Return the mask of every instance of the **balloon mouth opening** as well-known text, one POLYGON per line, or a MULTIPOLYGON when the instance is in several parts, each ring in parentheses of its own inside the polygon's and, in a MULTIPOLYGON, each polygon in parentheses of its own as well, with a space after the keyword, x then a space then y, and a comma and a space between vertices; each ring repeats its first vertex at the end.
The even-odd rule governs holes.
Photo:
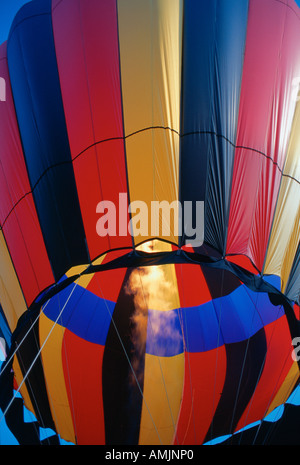
POLYGON ((155 240, 150 240, 138 245, 136 248, 136 250, 150 253, 161 252, 165 250, 164 243, 161 242, 161 241, 154 239, 155 240))
POLYGON ((110 270, 123 269, 130 269, 150 267, 156 267, 161 265, 180 264, 200 265, 207 267, 231 272, 234 275, 245 285, 259 292, 264 292, 274 295, 276 301, 275 305, 279 305, 283 301, 290 303, 289 299, 281 293, 279 289, 264 279, 260 272, 244 257, 240 261, 240 256, 223 256, 204 244, 203 247, 193 249, 179 246, 162 240, 154 238, 139 244, 132 248, 113 249, 106 252, 89 263, 78 265, 71 268, 54 284, 42 292, 32 304, 29 308, 29 310, 38 306, 40 309, 43 302, 71 284, 76 283, 78 279, 86 277, 94 273, 110 270))

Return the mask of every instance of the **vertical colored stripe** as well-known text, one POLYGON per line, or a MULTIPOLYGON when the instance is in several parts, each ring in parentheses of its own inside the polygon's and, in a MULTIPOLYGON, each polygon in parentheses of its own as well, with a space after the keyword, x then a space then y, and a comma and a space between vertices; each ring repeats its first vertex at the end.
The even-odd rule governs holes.
POLYGON ((296 254, 294 260, 289 279, 286 288, 286 293, 287 297, 291 299, 291 300, 299 303, 300 293, 300 242, 299 242, 296 254))
POLYGON ((281 405, 285 404, 285 403, 289 397, 299 380, 300 373, 299 372, 299 367, 297 362, 291 363, 290 357, 288 358, 284 367, 284 373, 286 376, 284 380, 280 379, 281 384, 271 404, 268 409, 267 414, 271 412, 276 408, 281 405), (286 373, 289 366, 290 368, 287 374, 286 373))
POLYGON ((15 335, 15 342, 16 350, 15 355, 18 360, 30 399, 31 403, 33 407, 35 416, 41 427, 55 429, 55 425, 53 419, 48 396, 46 382, 41 354, 40 340, 39 335, 39 321, 35 315, 34 319, 30 317, 23 319, 23 324, 19 327, 19 331, 15 335))
POLYGON ((50 0, 41 0, 39 3, 31 2, 25 5, 16 16, 12 26, 8 41, 7 49, 8 65, 14 101, 28 175, 42 231, 51 265, 56 279, 60 278, 66 270, 75 265, 88 262, 84 232, 77 194, 66 128, 57 68, 52 28, 50 0))
POLYGON ((175 268, 177 277, 178 289, 180 298, 181 306, 185 308, 197 306, 207 302, 212 299, 210 291, 204 275, 200 265, 198 266, 195 265, 191 266, 188 264, 184 264, 180 265, 175 265, 175 268), (198 284, 195 286, 190 284, 194 282, 198 284), (201 290, 199 293, 199 289, 201 290))
POLYGON ((261 372, 251 399, 248 404, 235 429, 236 431, 256 421, 261 419, 266 415, 270 408, 282 383, 286 377, 293 363, 292 354, 292 348, 288 326, 285 317, 283 317, 266 326, 264 330, 266 335, 267 347, 264 363, 259 367, 261 372))
POLYGON ((1 103, 0 110, 0 156, 1 160, 0 167, 0 195, 1 199, 0 214, 0 222, 15 269, 26 300, 27 306, 31 304, 35 297, 45 288, 53 283, 53 276, 40 228, 26 169, 11 90, 7 65, 6 48, 5 44, 0 47, 0 74, 6 81, 6 101, 1 103))
POLYGON ((57 433, 66 440, 75 443, 75 437, 73 424, 69 402, 65 383, 68 382, 68 377, 64 375, 62 359, 62 355, 65 349, 63 342, 65 328, 48 319, 42 311, 39 320, 39 326, 40 346, 43 347, 41 353, 48 396, 53 419, 55 424, 57 433))
POLYGON ((225 344, 226 358, 226 374, 220 398, 208 433, 205 440, 205 442, 215 437, 226 435, 235 431, 236 427, 248 404, 251 400, 259 379, 264 362, 267 349, 266 340, 264 329, 262 329, 249 338, 234 344, 225 344))
MULTIPOLYGON (((140 224, 132 224, 135 243, 157 236, 176 243, 178 239, 173 220, 166 219, 166 225, 160 217, 156 233, 151 232, 151 201, 166 201, 170 204, 178 199, 179 128, 180 96, 182 0, 146 0, 142 2, 138 0, 118 0, 118 17, 120 48, 121 78, 123 103, 124 125, 126 140, 126 156, 128 175, 130 202, 145 201, 148 209, 142 213, 148 222, 144 231, 140 231, 140 224), (163 224, 171 229, 163 232, 162 228, 163 224)), ((139 204, 133 204, 134 215, 138 213, 139 204)), ((175 204, 175 219, 178 212, 175 204)))
POLYGON ((90 256, 92 260, 105 251, 119 247, 129 247, 133 244, 127 228, 129 219, 128 212, 126 168, 125 164, 120 76, 116 0, 96 1, 64 0, 52 2, 52 12, 54 36, 59 75, 71 153, 79 199, 90 256), (101 215, 96 214, 96 207, 100 201, 114 202, 117 216, 117 230, 115 235, 100 237, 96 232, 96 224, 101 215), (125 230, 119 235, 119 193, 125 194, 125 203, 120 205, 125 222, 125 230))
MULTIPOLYGON (((138 444, 140 416, 142 401, 141 391, 143 387, 143 370, 145 354, 144 343, 144 337, 139 346, 134 345, 133 333, 135 325, 134 317, 135 311, 134 297, 129 291, 129 280, 133 269, 126 269, 126 274, 121 282, 115 306, 111 310, 112 319, 107 333, 103 358, 102 380, 103 388, 103 400, 105 420, 105 437, 107 445, 138 444), (136 374, 138 385, 132 372, 133 368, 136 374)), ((142 323, 147 317, 147 311, 144 306, 144 312, 141 316, 142 323)), ((102 289, 101 275, 99 276, 99 285, 102 289)), ((143 336, 145 331, 143 325, 143 336)), ((105 280, 103 286, 105 287, 105 280)))
POLYGON ((181 127, 181 136, 180 183, 181 201, 205 201, 205 240, 223 253, 224 248, 229 209, 231 181, 234 156, 234 147, 238 117, 240 86, 242 72, 248 10, 248 0, 207 0, 203 1, 193 0, 184 0, 184 18, 181 127))
POLYGON ((1 304, 12 333, 16 327, 19 318, 27 309, 27 307, 22 290, 11 259, 2 231, 0 231, 0 294, 1 304))
POLYGON ((296 44, 299 40, 298 20, 291 6, 282 2, 252 0, 250 4, 240 102, 232 191, 228 232, 227 253, 243 253, 249 256, 257 267, 261 270, 263 265, 273 219, 280 182, 287 151, 288 137, 290 132, 295 103, 292 98, 293 88, 292 80, 300 74, 299 52, 296 44))
POLYGON ((104 347, 100 345, 91 343, 83 340, 68 330, 65 331, 64 342, 65 349, 62 353, 64 372, 73 419, 77 445, 101 445, 105 444, 104 417, 102 398, 102 364, 104 347))
POLYGON ((175 435, 177 420, 180 408, 182 395, 184 374, 184 354, 180 354, 172 357, 157 357, 152 355, 146 354, 143 399, 144 399, 141 418, 139 444, 148 445, 171 445, 173 441, 177 442, 175 435))
POLYGON ((182 398, 182 404, 178 421, 176 436, 180 445, 198 444, 202 444, 212 422, 223 388, 226 372, 226 358, 225 347, 223 346, 216 349, 200 353, 185 353, 185 371, 184 388, 182 398))
POLYGON ((284 292, 287 284, 300 239, 300 165, 299 161, 300 153, 300 102, 298 102, 295 111, 286 161, 281 181, 280 190, 275 213, 264 269, 264 273, 277 275, 281 277, 282 285, 282 291, 284 292))
MULTIPOLYGON (((144 381, 143 400, 140 427, 139 444, 168 444, 177 443, 175 436, 177 422, 182 396, 184 376, 184 358, 182 342, 182 329, 179 323, 178 310, 180 303, 175 265, 166 265, 162 267, 157 266, 147 267, 142 270, 136 270, 131 277, 131 284, 135 302, 135 316, 136 327, 141 337, 143 324, 140 318, 142 308, 146 305, 148 309, 146 351, 144 369, 144 381)), ((153 251, 157 248, 171 251, 171 244, 159 244, 153 241, 153 251)), ((146 244, 141 248, 146 249, 146 244)), ((137 338, 137 343, 141 342, 137 338)))

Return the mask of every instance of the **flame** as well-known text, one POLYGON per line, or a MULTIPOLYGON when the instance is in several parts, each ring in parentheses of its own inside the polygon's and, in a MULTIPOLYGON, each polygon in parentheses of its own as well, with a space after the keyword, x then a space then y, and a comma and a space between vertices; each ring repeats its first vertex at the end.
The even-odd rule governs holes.
MULTIPOLYGON (((134 270, 131 274, 126 288, 126 292, 134 297, 135 312, 132 317, 132 340, 135 350, 135 356, 132 361, 132 365, 138 379, 142 374, 142 366, 143 354, 145 353, 148 331, 151 332, 151 337, 158 341, 168 337, 172 338, 172 343, 176 342, 181 343, 182 336, 175 327, 176 314, 172 312, 165 313, 166 311, 175 309, 180 307, 178 296, 177 283, 174 265, 152 265, 154 266, 141 267, 134 270), (148 311, 151 310, 151 319, 148 311)), ((162 245, 152 241, 139 245, 139 250, 150 253, 158 250, 170 250, 170 246, 167 243, 162 245)))

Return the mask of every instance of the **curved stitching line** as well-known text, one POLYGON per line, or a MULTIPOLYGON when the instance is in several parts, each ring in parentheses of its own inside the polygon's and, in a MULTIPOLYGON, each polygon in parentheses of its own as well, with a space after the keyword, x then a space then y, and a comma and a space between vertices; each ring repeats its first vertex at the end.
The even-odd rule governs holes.
POLYGON ((69 163, 73 164, 74 161, 81 156, 91 148, 99 144, 116 140, 124 140, 135 135, 148 130, 157 129, 169 130, 177 134, 181 138, 192 135, 196 135, 199 134, 203 135, 207 134, 222 138, 236 149, 241 149, 250 150, 269 159, 277 168, 280 172, 282 176, 287 177, 296 182, 300 185, 300 180, 290 175, 283 172, 278 163, 273 160, 271 156, 257 149, 245 146, 240 145, 236 145, 225 136, 217 133, 213 131, 197 131, 181 134, 176 130, 170 127, 164 126, 152 126, 154 127, 143 128, 125 136, 111 137, 112 138, 103 139, 92 144, 87 147, 70 160, 63 161, 52 165, 47 167, 37 180, 30 191, 26 192, 23 196, 19 198, 17 202, 15 203, 6 216, 3 222, 0 226, 0 230, 2 230, 8 218, 20 202, 28 195, 32 194, 36 188, 39 183, 49 170, 69 163))

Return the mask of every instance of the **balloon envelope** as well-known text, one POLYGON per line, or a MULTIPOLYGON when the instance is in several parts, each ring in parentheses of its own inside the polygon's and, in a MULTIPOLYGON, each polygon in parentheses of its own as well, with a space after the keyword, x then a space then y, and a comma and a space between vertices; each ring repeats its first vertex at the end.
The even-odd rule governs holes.
POLYGON ((299 379, 299 367, 293 351, 293 338, 300 336, 298 320, 300 284, 299 97, 300 53, 297 47, 300 37, 299 9, 293 0, 284 3, 273 0, 154 0, 33 0, 20 9, 12 24, 8 41, 0 46, 0 75, 6 82, 6 102, 0 102, 0 303, 0 336, 8 345, 7 361, 1 374, 0 407, 11 430, 20 444, 43 441, 34 428, 24 425, 21 415, 12 415, 13 387, 21 393, 26 407, 35 415, 37 425, 45 431, 76 444, 202 444, 214 438, 234 433, 261 419, 287 400, 299 379), (160 213, 153 225, 152 207, 160 205, 160 213))

